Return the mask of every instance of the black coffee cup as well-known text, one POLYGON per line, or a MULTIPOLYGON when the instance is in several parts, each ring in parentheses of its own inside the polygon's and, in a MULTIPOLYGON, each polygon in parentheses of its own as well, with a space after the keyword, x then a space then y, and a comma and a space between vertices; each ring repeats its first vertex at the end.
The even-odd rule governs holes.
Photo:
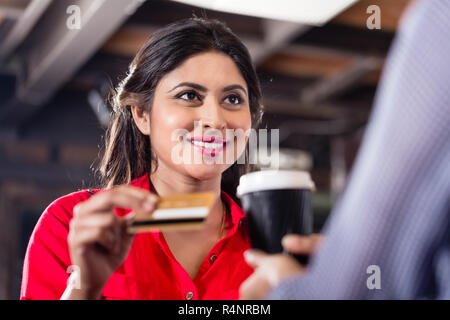
MULTIPOLYGON (((266 170, 242 175, 237 191, 237 195, 241 200, 243 208, 247 215, 249 236, 252 247, 259 249, 271 254, 283 252, 281 240, 287 234, 311 235, 313 227, 313 218, 311 206, 311 195, 315 187, 309 173, 305 171, 266 170)), ((308 257, 301 255, 292 255, 300 262, 306 265, 308 257)))

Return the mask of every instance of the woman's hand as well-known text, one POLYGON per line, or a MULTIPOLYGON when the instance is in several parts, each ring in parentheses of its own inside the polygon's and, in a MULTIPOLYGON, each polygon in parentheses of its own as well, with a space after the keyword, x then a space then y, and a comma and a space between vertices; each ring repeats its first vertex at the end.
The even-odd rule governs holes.
MULTIPOLYGON (((279 254, 269 255, 260 250, 249 249, 244 254, 247 263, 255 269, 254 273, 240 286, 240 298, 245 300, 266 299, 271 289, 275 287, 282 281, 290 277, 301 275, 305 272, 306 267, 298 263, 296 259, 285 254, 279 254)), ((313 234, 307 237, 296 235, 288 235, 283 238, 282 244, 284 249, 290 253, 304 255, 308 256, 315 252, 323 239, 323 235, 313 234)))
POLYGON ((85 299, 99 299, 104 286, 112 274, 123 262, 128 254, 133 238, 126 230, 132 221, 132 216, 128 215, 122 218, 117 217, 113 210, 114 207, 134 209, 133 210, 150 214, 154 211, 157 201, 157 196, 152 194, 145 190, 126 185, 122 185, 94 195, 88 200, 75 206, 73 210, 74 216, 70 223, 70 229, 68 237, 68 242, 72 264, 79 272, 77 281, 79 288, 68 287, 62 298, 85 299))

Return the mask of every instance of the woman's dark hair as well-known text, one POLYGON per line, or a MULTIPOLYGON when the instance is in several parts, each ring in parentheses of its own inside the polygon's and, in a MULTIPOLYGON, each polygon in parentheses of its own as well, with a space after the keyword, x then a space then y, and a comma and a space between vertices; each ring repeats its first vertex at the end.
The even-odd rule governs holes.
MULTIPOLYGON (((224 53, 232 59, 240 71, 248 86, 250 111, 252 115, 252 125, 255 129, 262 117, 261 94, 260 84, 247 49, 239 39, 225 24, 220 21, 195 17, 173 23, 155 32, 142 47, 135 57, 130 65, 127 77, 122 81, 116 89, 111 100, 113 108, 113 117, 106 132, 105 141, 105 148, 99 169, 102 187, 107 187, 127 183, 156 168, 157 164, 151 150, 151 138, 142 134, 137 127, 133 119, 130 108, 132 105, 145 110, 151 110, 155 89, 158 83, 163 76, 175 69, 191 56, 204 52, 213 51, 224 53)), ((223 175, 222 188, 233 196, 240 175, 248 170, 248 160, 245 165, 234 164, 223 175)))

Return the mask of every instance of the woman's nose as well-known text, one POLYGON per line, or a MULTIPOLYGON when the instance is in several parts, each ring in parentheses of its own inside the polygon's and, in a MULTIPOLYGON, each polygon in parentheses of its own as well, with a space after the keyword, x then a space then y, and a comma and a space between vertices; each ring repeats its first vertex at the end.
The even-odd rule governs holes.
POLYGON ((223 113, 221 106, 216 103, 211 103, 206 106, 200 110, 200 119, 204 128, 209 128, 219 130, 224 130, 226 127, 226 120, 223 113))

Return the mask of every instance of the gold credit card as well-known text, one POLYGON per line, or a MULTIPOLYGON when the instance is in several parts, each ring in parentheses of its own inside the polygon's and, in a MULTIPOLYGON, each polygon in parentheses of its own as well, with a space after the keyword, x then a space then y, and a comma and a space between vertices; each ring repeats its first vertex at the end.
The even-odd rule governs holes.
POLYGON ((146 232, 158 230, 171 230, 194 229, 201 228, 213 205, 216 195, 210 191, 203 193, 198 193, 184 194, 162 197, 160 197, 155 210, 152 215, 136 212, 131 226, 127 229, 129 233, 133 233, 146 232))

